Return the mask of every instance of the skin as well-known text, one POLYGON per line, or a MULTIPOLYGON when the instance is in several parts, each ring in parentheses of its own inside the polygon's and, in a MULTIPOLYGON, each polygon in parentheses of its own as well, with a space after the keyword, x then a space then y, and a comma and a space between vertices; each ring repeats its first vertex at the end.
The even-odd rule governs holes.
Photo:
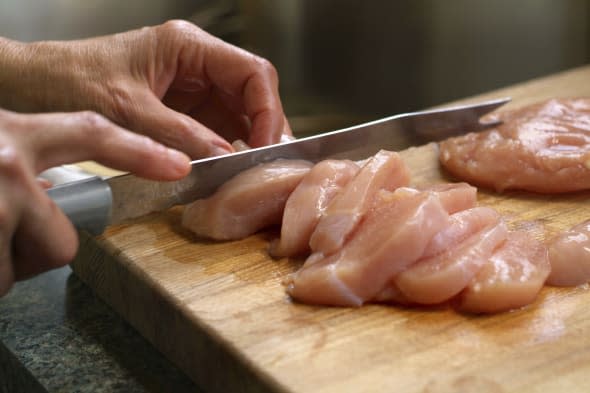
POLYGON ((93 160, 113 168, 156 180, 177 180, 190 172, 190 158, 199 158, 233 152, 230 142, 240 138, 255 147, 279 142, 282 134, 291 134, 279 97, 277 72, 268 61, 219 40, 188 22, 171 21, 164 24, 119 34, 78 41, 21 43, 0 38, 0 109, 0 145, 0 296, 6 294, 14 282, 66 264, 75 256, 78 243, 76 231, 68 220, 47 196, 36 176, 45 169, 62 164, 93 160))

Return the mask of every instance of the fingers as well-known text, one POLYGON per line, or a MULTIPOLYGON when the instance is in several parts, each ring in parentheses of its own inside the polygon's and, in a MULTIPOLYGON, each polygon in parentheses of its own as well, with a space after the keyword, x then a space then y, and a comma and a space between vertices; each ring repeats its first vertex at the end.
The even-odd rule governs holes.
POLYGON ((21 219, 14 235, 13 244, 14 272, 16 281, 25 279, 42 272, 66 265, 74 258, 77 250, 78 240, 77 233, 69 220, 51 200, 41 188, 35 185, 35 179, 31 174, 26 181, 30 192, 25 207, 22 212, 21 219))
POLYGON ((187 22, 173 21, 159 27, 160 33, 164 39, 160 41, 176 48, 176 62, 173 66, 177 66, 177 75, 173 86, 179 88, 184 84, 189 84, 196 79, 206 78, 207 82, 219 89, 225 94, 239 99, 243 108, 251 123, 250 133, 248 141, 251 146, 256 147, 278 142, 285 128, 285 119, 279 95, 277 73, 273 65, 268 61, 222 41, 210 35, 187 22))
POLYGON ((283 134, 293 137, 293 133, 289 123, 285 115, 284 119, 284 123, 283 134))
POLYGON ((275 143, 279 141, 284 128, 284 116, 278 90, 278 77, 275 69, 268 61, 226 44, 221 50, 216 46, 207 47, 204 61, 206 74, 210 77, 214 85, 218 86, 221 90, 242 98, 244 110, 251 123, 250 134, 248 140, 249 145, 257 147, 275 143))
POLYGON ((0 248, 0 294, 6 293, 14 281, 66 264, 74 257, 77 246, 77 234, 70 222, 48 196, 36 178, 36 174, 49 167, 84 160, 95 160, 111 167, 154 179, 167 180, 183 177, 190 169, 190 159, 184 154, 166 147, 146 137, 129 132, 115 125, 101 116, 90 112, 26 115, 4 112, 0 115, 0 248))
POLYGON ((142 101, 142 112, 133 114, 129 118, 133 129, 154 139, 166 145, 182 151, 194 159, 227 154, 234 151, 228 141, 201 123, 190 117, 164 105, 159 99, 151 95, 143 95, 137 99, 142 101))
POLYGON ((0 136, 0 297, 9 290, 13 282, 67 263, 74 257, 77 242, 76 233, 67 219, 49 199, 41 187, 39 187, 29 162, 16 148, 14 143, 5 134, 0 136))
POLYGON ((129 132, 117 126, 98 114, 90 112, 47 114, 22 116, 20 126, 23 134, 21 138, 26 146, 26 150, 30 151, 36 172, 58 165, 88 160, 93 160, 115 169, 131 172, 143 177, 159 180, 172 180, 181 178, 190 172, 190 160, 186 155, 155 142, 148 137, 129 132))
MULTIPOLYGON (((199 105, 194 106, 185 111, 191 118, 195 119, 210 130, 214 130, 216 134, 222 136, 226 141, 232 142, 237 139, 248 140, 249 132, 251 125, 249 119, 240 111, 229 107, 228 102, 221 97, 214 89, 203 102, 199 105)), ((167 94, 163 102, 171 108, 177 110, 174 103, 184 107, 183 103, 190 102, 195 102, 189 93, 179 92, 174 92, 171 94, 167 94)))
POLYGON ((90 112, 26 115, 3 111, 0 115, 0 295, 6 293, 14 281, 66 264, 74 257, 77 247, 77 233, 70 222, 48 196, 36 177, 37 173, 51 166, 86 160, 95 160, 108 166, 158 180, 168 180, 180 178, 186 175, 190 169, 190 159, 184 154, 166 147, 146 137, 129 132, 115 125, 101 116, 90 112))
POLYGON ((246 112, 251 120, 252 124, 248 141, 251 146, 256 147, 278 143, 285 127, 284 122, 285 117, 282 111, 282 107, 278 97, 278 88, 270 96, 267 92, 263 92, 264 88, 268 86, 269 82, 267 72, 264 72, 256 73, 247 80, 243 90, 244 101, 246 112))
MULTIPOLYGON (((248 141, 250 132, 252 126, 249 119, 231 97, 221 93, 216 89, 212 89, 204 101, 201 96, 192 92, 176 91, 171 91, 166 94, 162 101, 164 104, 174 110, 188 114, 191 118, 195 119, 209 130, 213 130, 227 141, 232 143, 237 140, 248 141)), ((283 120, 283 132, 282 136, 292 136, 292 132, 286 117, 283 120)), ((158 130, 163 129, 159 126, 158 130)), ((281 137, 280 142, 284 139, 281 137)))

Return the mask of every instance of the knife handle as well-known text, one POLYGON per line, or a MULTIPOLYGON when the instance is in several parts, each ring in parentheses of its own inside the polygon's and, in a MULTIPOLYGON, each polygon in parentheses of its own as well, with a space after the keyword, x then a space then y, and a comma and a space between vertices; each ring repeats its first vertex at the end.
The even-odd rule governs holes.
POLYGON ((96 176, 88 178, 58 185, 46 191, 49 196, 70 220, 77 229, 86 231, 93 235, 98 235, 102 233, 110 221, 112 202, 112 193, 110 188, 106 181, 96 176))

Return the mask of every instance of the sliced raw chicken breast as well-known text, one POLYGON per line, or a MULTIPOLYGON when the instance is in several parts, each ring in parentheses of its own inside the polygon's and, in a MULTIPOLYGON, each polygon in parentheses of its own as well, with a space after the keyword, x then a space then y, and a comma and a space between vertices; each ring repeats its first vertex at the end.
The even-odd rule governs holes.
POLYGON ((494 225, 500 221, 500 215, 496 210, 488 207, 475 207, 453 213, 450 217, 449 224, 442 230, 435 235, 428 244, 421 258, 428 258, 442 253, 454 247, 475 233, 479 232, 487 226, 494 225))
POLYGON ((475 207, 477 202, 477 188, 470 185, 467 183, 462 182, 458 183, 447 183, 437 184, 419 188, 420 190, 438 192, 441 202, 449 214, 452 214, 470 208, 475 207))
POLYGON ((309 171, 312 166, 310 162, 298 160, 277 160, 272 162, 258 165, 242 172, 225 183, 209 198, 198 200, 186 206, 182 218, 182 225, 199 236, 220 240, 231 240, 244 238, 266 227, 280 223, 285 205, 290 194, 309 171))
POLYGON ((289 277, 287 291, 294 298, 304 303, 346 306, 361 306, 364 302, 374 299, 383 289, 389 280, 420 257, 433 236, 448 224, 449 216, 436 193, 428 192, 406 194, 394 200, 377 200, 374 208, 370 210, 349 241, 336 253, 326 257, 320 253, 312 254, 301 269, 289 277))
POLYGON ((590 219, 577 225, 551 239, 548 246, 549 258, 551 265, 551 272, 547 280, 548 285, 561 286, 575 286, 590 282, 590 219))
POLYGON ((326 160, 316 164, 305 177, 289 197, 285 207, 282 222, 280 239, 272 243, 269 251, 272 256, 277 257, 301 255, 310 251, 309 240, 324 210, 337 193, 357 174, 359 168, 354 162, 346 160, 326 160))
POLYGON ((385 288, 376 295, 371 301, 378 303, 391 303, 399 305, 404 305, 408 306, 415 305, 415 303, 408 299, 397 287, 392 281, 386 284, 385 288))
MULTIPOLYGON (((485 228, 497 224, 500 220, 500 215, 496 210, 486 207, 474 207, 451 215, 448 224, 440 231, 432 237, 420 258, 422 260, 441 254, 446 251, 455 247, 470 236, 481 231, 485 228)), ((403 304, 409 304, 414 303, 396 286, 395 277, 374 300, 380 302, 389 302, 403 304)))
POLYGON ((502 112, 496 116, 504 123, 487 131, 451 138, 440 143, 440 163, 454 175, 468 182, 501 191, 507 189, 520 189, 544 193, 558 193, 590 189, 590 99, 554 99, 512 111, 502 112))
POLYGON ((380 190, 378 194, 380 199, 392 201, 398 198, 420 193, 426 191, 436 193, 446 210, 450 214, 475 207, 477 203, 477 189, 466 183, 444 183, 416 188, 412 187, 399 187, 393 192, 386 190, 380 190))
POLYGON ((431 257, 422 258, 394 278, 394 284, 410 301, 420 304, 436 304, 444 302, 461 292, 475 276, 497 247, 505 241, 508 231, 504 222, 500 221, 487 226, 456 245, 438 254, 431 257))
POLYGON ((356 175, 331 202, 325 210, 310 238, 310 246, 312 251, 321 253, 325 255, 329 255, 339 250, 359 223, 364 215, 372 206, 376 196, 380 190, 392 190, 408 184, 410 179, 408 170, 398 153, 382 150, 368 160, 356 175))
POLYGON ((518 231, 509 233, 507 240, 492 255, 469 284, 457 298, 456 307, 462 311, 476 313, 490 313, 506 311, 524 306, 533 302, 542 288, 551 269, 547 253, 547 247, 527 232, 518 231))

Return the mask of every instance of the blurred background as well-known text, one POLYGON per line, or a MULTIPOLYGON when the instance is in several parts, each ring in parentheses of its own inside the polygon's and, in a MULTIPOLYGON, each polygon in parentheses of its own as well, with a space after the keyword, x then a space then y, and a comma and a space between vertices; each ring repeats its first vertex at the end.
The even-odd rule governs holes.
POLYGON ((590 0, 455 0, 451 1, 429 0, 137 0, 0 0, 0 35, 24 41, 48 39, 72 39, 106 34, 159 23, 172 18, 180 18, 192 21, 211 33, 271 60, 278 69, 281 80, 281 93, 287 114, 296 133, 301 135, 330 130, 397 113, 417 110, 548 74, 590 63, 590 0))

